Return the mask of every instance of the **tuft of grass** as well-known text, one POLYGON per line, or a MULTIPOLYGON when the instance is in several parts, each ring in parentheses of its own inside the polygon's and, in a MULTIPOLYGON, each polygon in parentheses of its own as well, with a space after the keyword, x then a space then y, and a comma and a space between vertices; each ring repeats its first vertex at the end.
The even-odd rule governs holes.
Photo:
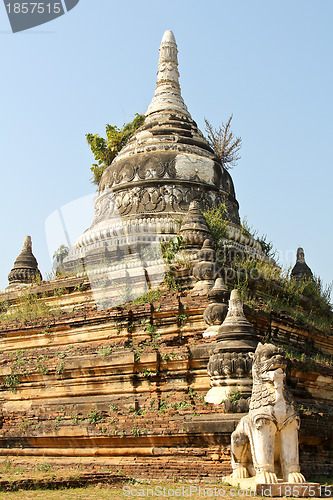
POLYGON ((323 331, 329 333, 333 317, 330 302, 330 297, 332 289, 332 285, 324 287, 320 278, 315 277, 305 278, 301 281, 297 281, 290 273, 290 269, 283 269, 276 265, 270 261, 262 261, 249 258, 242 260, 238 260, 233 264, 236 280, 235 286, 240 292, 243 301, 251 300, 253 294, 264 297, 264 310, 270 312, 272 309, 278 312, 282 311, 288 313, 293 319, 304 324, 309 327, 314 327, 323 331))
POLYGON ((20 382, 18 375, 14 373, 11 373, 11 374, 4 377, 4 384, 5 388, 9 389, 13 392, 16 392, 17 386, 20 382))
POLYGON ((108 346, 104 348, 100 348, 97 352, 97 354, 105 356, 109 356, 112 352, 112 347, 110 346, 108 346))
POLYGON ((16 324, 26 324, 35 322, 42 318, 52 316, 56 316, 60 314, 60 309, 52 309, 46 304, 44 300, 35 293, 32 293, 30 287, 29 288, 22 290, 17 299, 16 303, 11 305, 7 302, 3 302, 1 305, 0 321, 5 321, 12 322, 16 324))
POLYGON ((139 373, 143 376, 148 378, 156 376, 159 373, 156 371, 154 371, 149 368, 147 369, 145 368, 139 373))
POLYGON ((36 470, 43 472, 47 472, 51 471, 53 467, 52 464, 44 461, 39 464, 36 465, 36 470))
POLYGON ((228 400, 229 399, 231 403, 235 403, 241 399, 242 398, 242 394, 240 390, 238 389, 233 389, 229 392, 228 396, 228 400))
POLYGON ((177 315, 177 322, 179 326, 183 326, 186 322, 188 318, 188 315, 186 314, 182 313, 177 315))
POLYGON ((156 325, 155 327, 152 323, 148 323, 145 327, 145 331, 149 334, 154 334, 156 331, 156 325))
POLYGON ((151 289, 145 294, 135 299, 130 303, 133 305, 143 305, 149 303, 153 303, 159 300, 163 292, 159 289, 151 289))
POLYGON ((184 399, 178 402, 170 404, 171 408, 179 410, 185 409, 192 408, 192 404, 184 399))
POLYGON ((102 412, 101 412, 96 408, 95 407, 92 411, 87 414, 87 418, 90 424, 95 424, 104 420, 102 412))

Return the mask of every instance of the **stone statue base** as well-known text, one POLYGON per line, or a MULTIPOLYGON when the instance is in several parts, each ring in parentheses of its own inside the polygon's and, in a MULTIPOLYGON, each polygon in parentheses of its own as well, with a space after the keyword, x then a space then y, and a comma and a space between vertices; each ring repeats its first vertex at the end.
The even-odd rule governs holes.
POLYGON ((299 497, 314 497, 316 498, 321 496, 321 489, 324 489, 324 497, 325 495, 325 486, 322 486, 318 483, 312 483, 308 482, 304 483, 291 483, 283 482, 283 480, 278 480, 278 482, 269 484, 257 483, 255 477, 245 478, 234 478, 230 475, 222 478, 222 483, 228 483, 231 485, 243 490, 251 490, 255 491, 257 495, 264 497, 292 497, 290 496, 299 497))

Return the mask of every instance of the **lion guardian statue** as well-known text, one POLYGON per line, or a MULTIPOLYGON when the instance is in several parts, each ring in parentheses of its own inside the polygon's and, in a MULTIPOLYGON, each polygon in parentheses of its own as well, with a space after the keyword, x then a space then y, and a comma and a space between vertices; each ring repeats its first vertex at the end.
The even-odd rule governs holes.
POLYGON ((304 477, 300 472, 298 447, 298 431, 300 424, 300 419, 294 405, 292 397, 286 386, 286 359, 282 350, 271 344, 264 344, 259 343, 254 354, 252 354, 253 360, 252 372, 253 378, 253 387, 248 414, 240 420, 235 431, 231 435, 232 479, 240 479, 255 476, 256 484, 269 483, 277 483, 279 478, 286 482, 293 483, 302 483, 306 481, 304 477))

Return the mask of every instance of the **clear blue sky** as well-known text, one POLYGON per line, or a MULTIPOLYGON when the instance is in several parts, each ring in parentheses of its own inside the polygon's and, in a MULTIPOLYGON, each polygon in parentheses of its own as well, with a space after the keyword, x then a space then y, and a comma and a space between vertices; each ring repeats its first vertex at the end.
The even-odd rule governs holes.
MULTIPOLYGON (((178 44, 182 93, 189 110, 203 131, 205 116, 216 126, 233 112, 233 131, 243 139, 242 158, 231 172, 241 213, 261 234, 265 233, 282 255, 280 261, 284 266, 293 261, 291 254, 303 245, 308 265, 328 284, 332 279, 332 164, 333 70, 332 59, 333 37, 333 0, 186 0, 152 1, 80 0, 79 4, 67 14, 45 25, 22 33, 12 34, 4 5, 0 5, 1 114, 0 154, 1 176, 1 231, 0 290, 8 286, 7 276, 27 234, 32 236, 34 253, 44 276, 52 269, 45 232, 45 222, 50 214, 62 206, 94 192, 94 186, 90 183, 92 156, 85 140, 86 132, 103 133, 106 123, 121 125, 132 119, 136 112, 145 113, 154 92, 160 39, 167 28, 173 30, 178 44)), ((90 225, 90 221, 81 216, 82 231, 90 225)))

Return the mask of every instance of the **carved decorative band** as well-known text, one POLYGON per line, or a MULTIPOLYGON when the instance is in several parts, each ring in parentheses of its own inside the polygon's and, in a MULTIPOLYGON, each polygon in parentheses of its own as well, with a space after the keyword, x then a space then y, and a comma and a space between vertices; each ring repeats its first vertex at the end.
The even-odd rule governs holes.
MULTIPOLYGON (((120 185, 112 187, 112 192, 117 192, 122 190, 126 190, 130 189, 134 187, 148 186, 160 186, 162 187, 168 185, 174 186, 176 185, 188 187, 191 186, 201 189, 205 189, 206 191, 210 191, 221 192, 221 188, 212 184, 208 184, 203 182, 192 180, 187 180, 177 179, 176 181, 171 179, 156 180, 146 180, 124 183, 120 185)), ((225 196, 232 198, 229 193, 225 192, 225 196)))
POLYGON ((234 352, 235 353, 219 353, 213 354, 210 358, 207 371, 211 379, 212 385, 219 385, 219 381, 232 376, 239 377, 250 377, 252 365, 252 360, 246 352, 246 354, 234 352))
MULTIPOLYGON (((111 219, 115 220, 121 216, 154 213, 168 214, 177 213, 183 213, 187 211, 190 203, 194 200, 198 200, 208 207, 223 202, 225 197, 221 194, 204 190, 201 186, 178 186, 174 184, 156 186, 156 184, 151 186, 136 186, 131 189, 105 193, 96 200, 94 225, 104 220, 111 219)), ((236 205, 235 209, 237 213, 236 205)))

